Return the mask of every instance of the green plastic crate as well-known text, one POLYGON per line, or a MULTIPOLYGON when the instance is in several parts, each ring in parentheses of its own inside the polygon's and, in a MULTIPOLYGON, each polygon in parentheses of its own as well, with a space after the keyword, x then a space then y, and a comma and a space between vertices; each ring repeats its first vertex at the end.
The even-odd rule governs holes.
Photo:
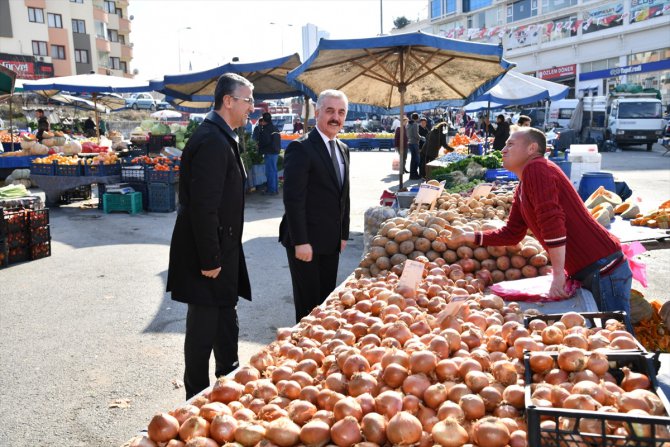
POLYGON ((142 195, 140 192, 132 192, 134 193, 122 194, 105 193, 103 196, 103 209, 105 213, 117 211, 127 212, 131 214, 136 214, 141 212, 143 208, 142 195))

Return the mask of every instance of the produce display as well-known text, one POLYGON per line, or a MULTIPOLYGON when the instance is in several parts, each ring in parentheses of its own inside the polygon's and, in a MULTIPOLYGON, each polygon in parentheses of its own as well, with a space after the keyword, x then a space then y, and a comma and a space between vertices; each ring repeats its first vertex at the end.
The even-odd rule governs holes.
POLYGON ((652 352, 658 351, 665 353, 670 352, 670 328, 666 326, 666 323, 661 316, 662 303, 658 300, 647 301, 639 292, 632 290, 631 299, 643 299, 645 303, 649 303, 650 310, 648 314, 639 319, 638 323, 634 325, 635 336, 645 349, 652 352))
POLYGON ((0 187, 0 198, 3 199, 19 198, 24 197, 29 195, 29 191, 27 190, 25 185, 21 184, 13 184, 4 187, 0 187))
POLYGON ((151 157, 147 156, 142 156, 138 157, 131 158, 131 164, 154 166, 162 165, 169 166, 177 164, 180 160, 180 157, 174 158, 170 158, 163 156, 155 156, 151 157))
POLYGON ((483 178, 485 174, 486 169, 496 169, 502 167, 502 155, 498 152, 494 152, 483 156, 464 156, 460 154, 455 154, 451 156, 455 158, 460 158, 446 166, 437 167, 432 170, 430 175, 434 179, 443 180, 446 174, 452 173, 458 171, 468 175, 469 180, 476 178, 483 178), (473 167, 478 168, 473 170, 473 167))
POLYGON ((61 165, 75 165, 79 164, 81 159, 76 156, 65 156, 58 154, 53 154, 46 157, 38 158, 32 161, 33 163, 40 164, 50 164, 55 162, 61 165))
POLYGON ((21 138, 19 135, 15 134, 10 134, 9 132, 5 131, 0 131, 0 142, 5 143, 19 143, 21 142, 21 138))
POLYGON ((90 165, 110 165, 119 163, 120 161, 116 153, 110 152, 104 152, 92 158, 88 158, 85 160, 85 164, 90 165))
POLYGON ((638 215, 635 219, 631 220, 631 225, 642 226, 646 226, 652 228, 657 228, 666 229, 670 228, 670 201, 666 201, 655 210, 643 215, 638 215))

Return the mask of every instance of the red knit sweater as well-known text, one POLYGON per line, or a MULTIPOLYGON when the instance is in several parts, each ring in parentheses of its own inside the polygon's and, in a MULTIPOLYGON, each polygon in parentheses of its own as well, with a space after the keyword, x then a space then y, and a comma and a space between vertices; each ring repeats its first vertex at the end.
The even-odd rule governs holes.
POLYGON ((557 165, 543 158, 537 158, 527 163, 522 173, 521 180, 515 191, 514 200, 506 226, 498 230, 475 233, 475 242, 480 245, 507 246, 516 244, 521 241, 529 228, 545 249, 566 246, 565 267, 568 275, 572 275, 598 260, 612 254, 621 249, 619 241, 592 217, 569 180, 557 165))

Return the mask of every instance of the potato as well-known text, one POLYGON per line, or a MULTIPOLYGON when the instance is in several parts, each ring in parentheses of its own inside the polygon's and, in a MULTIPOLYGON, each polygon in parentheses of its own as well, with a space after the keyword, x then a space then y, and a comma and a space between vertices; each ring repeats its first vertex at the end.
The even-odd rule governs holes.
POLYGON ((414 243, 410 240, 406 240, 402 242, 401 242, 399 246, 399 252, 403 254, 408 255, 415 249, 414 243))
POLYGON ((497 258, 498 257, 506 255, 506 250, 504 246, 489 246, 488 245, 487 250, 491 255, 492 256, 497 258))
POLYGON ((478 247, 474 250, 473 254, 475 258, 476 259, 480 261, 490 258, 490 255, 485 247, 478 247))
POLYGON ((497 283, 505 280, 505 275, 502 271, 498 270, 492 270, 491 273, 492 281, 495 283, 497 283))
POLYGON ((399 244, 394 241, 388 241, 385 245, 384 247, 386 252, 389 256, 391 256, 398 253, 399 251, 399 244))
POLYGON ((512 255, 515 254, 519 253, 521 249, 521 245, 519 242, 518 244, 511 246, 509 246, 505 247, 508 254, 512 255))
POLYGON ((374 261, 375 260, 382 256, 386 256, 386 250, 382 247, 378 247, 374 246, 376 247, 371 247, 369 253, 370 258, 374 261))
POLYGON ((422 234, 424 230, 424 227, 423 227, 417 223, 412 223, 414 224, 409 225, 408 230, 410 230, 413 236, 418 236, 422 234))
POLYGON ((428 261, 425 257, 425 253, 421 251, 415 250, 408 255, 408 259, 413 260, 420 260, 418 259, 422 257, 425 258, 426 259, 426 263, 428 261))
POLYGON ((496 259, 496 264, 499 270, 505 271, 509 269, 510 267, 510 258, 507 256, 501 256, 496 259))
POLYGON ((430 218, 429 218, 426 223, 428 226, 437 225, 443 228, 446 224, 447 226, 447 221, 444 219, 440 217, 435 216, 430 218))
POLYGON ((458 256, 456 252, 453 250, 447 249, 443 254, 443 258, 448 264, 452 264, 456 262, 458 260, 458 256))
POLYGON ((395 235, 394 240, 399 243, 407 241, 413 236, 412 232, 408 229, 404 229, 402 230, 401 230, 395 235))
POLYGON ((380 275, 378 274, 382 271, 381 270, 376 264, 374 264, 369 267, 370 275, 374 277, 380 275))
POLYGON ((473 249, 467 246, 460 246, 462 247, 458 247, 457 251, 456 251, 459 258, 464 259, 469 259, 473 257, 473 253, 474 253, 473 249))
POLYGON ((397 265, 401 264, 407 260, 407 256, 403 254, 398 253, 398 254, 393 255, 390 260, 392 265, 397 265))
POLYGON ((404 268, 404 264, 402 262, 401 264, 395 265, 392 267, 391 272, 399 276, 401 276, 404 268))
POLYGON ((395 224, 391 222, 386 222, 381 228, 379 232, 380 235, 383 236, 387 236, 389 230, 393 228, 395 228, 395 224))
POLYGON ((401 230, 402 229, 395 227, 393 227, 389 229, 386 235, 389 239, 394 239, 401 230))
POLYGON ((526 265, 521 269, 522 275, 526 278, 532 278, 538 276, 538 272, 537 268, 531 265, 526 265))
POLYGON ((359 265, 359 266, 363 268, 367 268, 375 262, 376 261, 372 260, 369 256, 367 256, 363 259, 362 259, 359 265))
POLYGON ((437 252, 432 250, 428 250, 430 251, 427 251, 425 256, 432 262, 439 258, 440 258, 440 253, 437 252))
POLYGON ((522 275, 521 270, 515 268, 511 268, 506 271, 505 272, 505 278, 510 281, 515 280, 521 279, 522 275))
POLYGON ((518 255, 513 255, 511 258, 511 263, 512 267, 519 269, 521 269, 527 264, 527 260, 525 257, 518 255))
POLYGON ((541 267, 547 265, 548 261, 548 260, 546 256, 542 254, 538 254, 529 259, 529 263, 533 266, 537 267, 541 267))
POLYGON ((376 261, 376 265, 382 270, 387 270, 391 268, 391 263, 389 258, 385 256, 381 256, 383 257, 379 257, 376 261))
POLYGON ((462 243, 461 243, 449 238, 447 238, 446 243, 447 248, 451 250, 455 251, 460 247, 462 246, 462 243))
POLYGON ((376 236, 372 239, 371 243, 371 246, 384 247, 385 245, 389 240, 388 238, 381 236, 376 236))
POLYGON ((552 268, 550 265, 546 265, 541 267, 538 269, 538 274, 541 276, 552 274, 552 268))
POLYGON ((438 233, 435 229, 431 228, 427 228, 423 231, 422 236, 429 241, 433 241, 437 238, 438 234, 438 233))
POLYGON ((431 243, 428 239, 421 237, 414 242, 414 247, 415 245, 416 250, 421 251, 425 253, 431 249, 431 243))
POLYGON ((481 269, 486 269, 484 270, 492 271, 497 269, 496 260, 488 258, 490 259, 481 260, 481 269))
POLYGON ((431 249, 439 253, 443 253, 447 248, 445 243, 441 241, 435 240, 431 243, 431 249))
POLYGON ((521 256, 522 256, 528 259, 538 254, 539 254, 540 250, 538 250, 536 246, 530 245, 525 245, 524 247, 523 245, 521 252, 521 256))

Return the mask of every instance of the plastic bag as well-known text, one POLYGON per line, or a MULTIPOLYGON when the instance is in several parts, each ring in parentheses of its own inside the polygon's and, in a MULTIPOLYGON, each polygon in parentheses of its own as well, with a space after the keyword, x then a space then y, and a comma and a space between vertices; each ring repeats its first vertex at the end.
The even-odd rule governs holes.
MULTIPOLYGON (((529 278, 513 281, 504 281, 491 286, 491 291, 502 298, 506 301, 545 302, 563 301, 565 298, 550 297, 549 294, 553 277, 552 275, 545 275, 533 278, 529 278)), ((565 289, 569 297, 573 295, 579 287, 579 282, 570 279, 566 279, 565 289)))
POLYGON ((469 180, 480 179, 484 179, 487 169, 483 167, 479 164, 475 162, 471 162, 466 169, 466 174, 469 180))
POLYGON ((646 265, 641 261, 634 259, 634 257, 647 251, 639 242, 635 241, 628 244, 622 244, 622 251, 628 262, 633 275, 633 279, 637 280, 644 288, 648 288, 648 284, 646 270, 646 265))
POLYGON ((400 163, 399 156, 400 155, 396 154, 393 159, 392 164, 392 170, 395 171, 399 171, 400 167, 400 163))

